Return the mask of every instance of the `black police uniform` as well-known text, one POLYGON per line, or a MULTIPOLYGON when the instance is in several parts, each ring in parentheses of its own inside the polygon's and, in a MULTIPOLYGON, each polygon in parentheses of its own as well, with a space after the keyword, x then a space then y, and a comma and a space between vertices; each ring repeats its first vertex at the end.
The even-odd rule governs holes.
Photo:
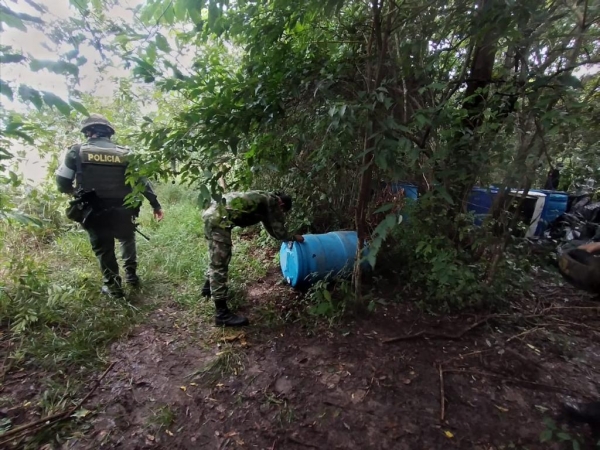
MULTIPOLYGON (((135 232, 132 221, 139 213, 139 208, 129 208, 124 206, 124 199, 131 191, 131 187, 125 183, 128 149, 118 146, 106 137, 88 138, 86 143, 72 146, 67 152, 63 162, 56 172, 56 181, 59 192, 73 194, 81 188, 85 191, 94 190, 102 202, 103 212, 92 216, 89 224, 84 227, 88 233, 91 245, 100 265, 104 282, 103 293, 118 296, 122 296, 121 281, 115 250, 115 239, 119 240, 125 273, 125 281, 132 284, 137 284, 139 280, 136 273, 137 263, 135 232)), ((161 206, 148 180, 142 179, 145 188, 143 194, 156 212, 161 206)))

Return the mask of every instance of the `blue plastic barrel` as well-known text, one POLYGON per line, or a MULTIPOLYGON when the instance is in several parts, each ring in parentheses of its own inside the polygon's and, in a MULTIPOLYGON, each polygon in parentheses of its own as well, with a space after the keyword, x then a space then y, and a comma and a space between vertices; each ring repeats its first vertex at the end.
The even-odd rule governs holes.
POLYGON ((293 242, 292 246, 287 242, 282 243, 280 250, 280 266, 284 277, 289 284, 294 287, 323 279, 328 275, 346 276, 350 274, 354 265, 358 240, 356 231, 340 231, 323 234, 310 234, 304 235, 304 243, 293 242))
POLYGON ((545 190, 535 190, 536 192, 540 192, 546 194, 546 200, 535 235, 541 235, 548 225, 561 215, 566 212, 569 198, 568 193, 559 191, 545 190))
POLYGON ((413 200, 417 200, 418 196, 418 189, 415 185, 407 183, 391 183, 390 185, 392 193, 396 193, 400 191, 400 189, 404 189, 404 193, 405 197, 413 200))
POLYGON ((474 187, 469 195, 467 203, 467 211, 473 212, 475 215, 475 225, 481 225, 485 216, 488 215, 493 203, 494 197, 498 192, 498 188, 490 188, 490 189, 474 187))

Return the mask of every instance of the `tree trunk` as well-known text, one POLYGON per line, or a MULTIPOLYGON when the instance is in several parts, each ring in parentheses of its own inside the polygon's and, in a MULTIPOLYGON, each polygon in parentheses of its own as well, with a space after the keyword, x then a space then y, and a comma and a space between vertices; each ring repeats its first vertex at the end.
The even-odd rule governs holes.
MULTIPOLYGON (((375 135, 377 134, 377 109, 381 107, 378 102, 375 111, 369 114, 369 119, 365 129, 362 164, 362 171, 359 183, 359 192, 355 214, 355 222, 358 238, 357 250, 353 274, 354 292, 358 305, 362 296, 362 271, 360 262, 365 242, 368 236, 367 229, 366 214, 370 196, 373 173, 373 163, 377 142, 375 135)), ((384 27, 382 16, 384 5, 384 0, 372 0, 371 6, 373 17, 373 25, 367 49, 367 63, 365 81, 367 94, 375 92, 380 85, 384 77, 385 62, 388 55, 389 42, 392 23, 392 14, 388 11, 384 27), (373 68, 371 57, 374 42, 377 52, 377 56, 375 68, 373 68)))

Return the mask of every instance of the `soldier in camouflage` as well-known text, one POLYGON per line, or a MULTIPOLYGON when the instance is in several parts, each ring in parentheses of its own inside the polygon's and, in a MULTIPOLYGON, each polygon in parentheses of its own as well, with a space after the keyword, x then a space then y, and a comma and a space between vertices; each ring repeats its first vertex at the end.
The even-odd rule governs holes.
POLYGON ((244 326, 249 324, 248 318, 231 313, 227 305, 228 294, 227 281, 232 246, 231 233, 233 227, 248 227, 262 222, 267 232, 273 237, 281 241, 290 241, 303 242, 304 238, 300 235, 293 235, 288 232, 285 226, 284 214, 292 208, 292 201, 291 197, 282 193, 273 193, 262 191, 233 192, 224 196, 225 203, 212 203, 202 215, 205 229, 205 237, 208 243, 210 259, 206 282, 201 293, 206 297, 212 297, 216 309, 215 322, 216 326, 244 326))
MULTIPOLYGON (((101 292, 112 297, 124 297, 121 280, 119 273, 119 267, 115 254, 115 239, 119 240, 121 245, 121 253, 124 263, 125 281, 132 286, 138 286, 140 281, 136 271, 137 261, 134 221, 138 215, 140 207, 129 207, 124 205, 124 199, 133 190, 126 183, 125 174, 129 152, 127 148, 116 145, 111 139, 115 132, 113 125, 104 117, 98 114, 92 114, 81 122, 81 131, 87 139, 85 143, 72 146, 66 153, 64 160, 56 172, 56 181, 58 190, 63 193, 75 195, 79 192, 95 191, 102 204, 102 211, 94 213, 84 227, 88 233, 92 248, 99 262, 103 278, 103 286, 101 292)), ((151 186, 146 179, 141 179, 144 186, 143 194, 153 207, 155 218, 160 221, 163 217, 163 211, 151 186)))

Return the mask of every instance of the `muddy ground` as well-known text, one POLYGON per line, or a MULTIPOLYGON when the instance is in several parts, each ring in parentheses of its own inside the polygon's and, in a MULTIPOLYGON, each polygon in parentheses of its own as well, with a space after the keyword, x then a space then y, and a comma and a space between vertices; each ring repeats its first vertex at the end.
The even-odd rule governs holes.
MULTIPOLYGON (((168 301, 153 313, 149 322, 135 328, 128 336, 112 346, 110 360, 115 364, 85 405, 85 417, 79 419, 67 440, 45 448, 82 449, 110 448, 133 449, 435 449, 574 448, 571 443, 540 443, 540 434, 545 430, 544 417, 552 417, 564 400, 596 400, 600 398, 600 305, 569 288, 540 284, 536 296, 514 306, 514 314, 483 316, 468 315, 437 318, 421 313, 409 304, 379 304, 372 314, 331 327, 295 320, 289 309, 301 297, 290 288, 277 284, 278 275, 274 270, 263 283, 247 288, 247 303, 240 309, 253 319, 253 326, 242 331, 217 331, 201 314, 191 317, 189 312, 168 301), (386 343, 389 338, 419 334, 415 338, 386 343)), ((5 389, 20 392, 33 382, 17 372, 6 375, 5 389)), ((574 429, 587 439, 583 447, 593 448, 588 428, 574 429)), ((22 417, 22 423, 35 418, 22 417)), ((381 292, 383 299, 392 292, 381 292)))

